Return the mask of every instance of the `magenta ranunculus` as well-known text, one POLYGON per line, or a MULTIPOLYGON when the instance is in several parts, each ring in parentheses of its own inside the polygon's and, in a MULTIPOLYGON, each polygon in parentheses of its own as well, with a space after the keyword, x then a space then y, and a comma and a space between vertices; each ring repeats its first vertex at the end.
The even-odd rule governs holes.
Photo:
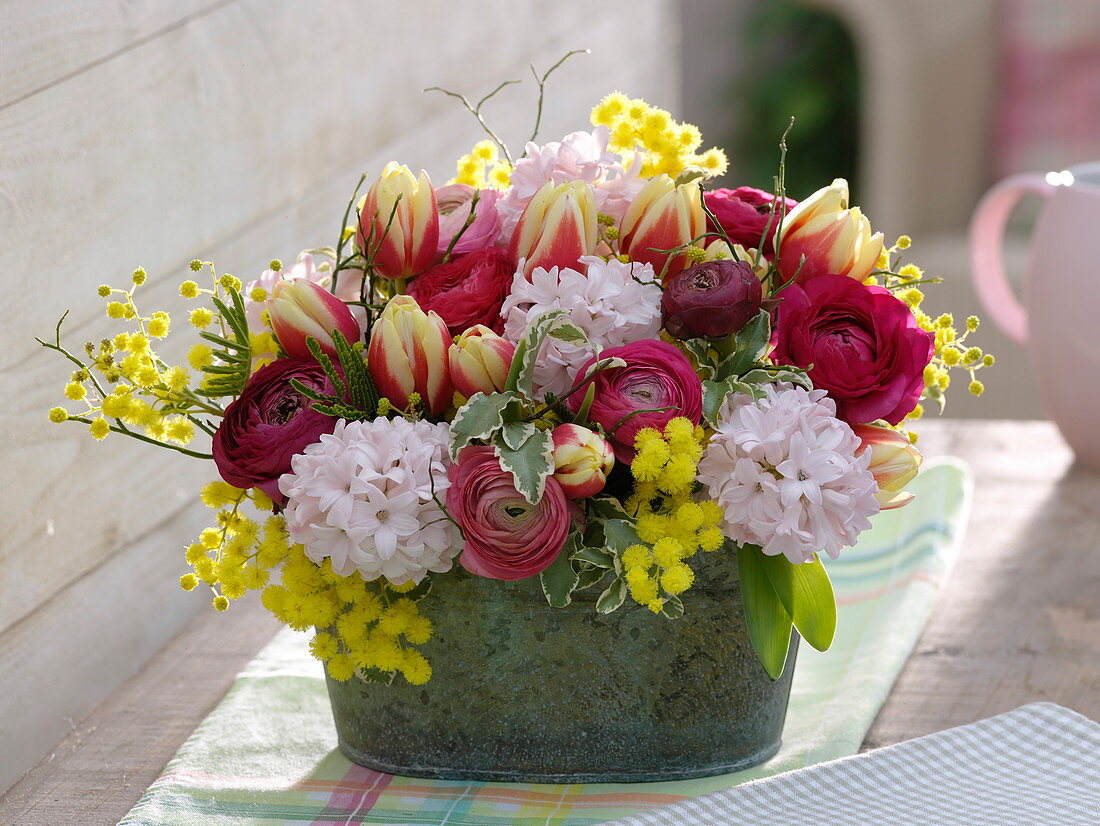
POLYGON ((852 425, 883 419, 897 425, 917 404, 924 385, 923 372, 933 355, 934 341, 932 334, 919 328, 910 309, 885 288, 865 285, 845 275, 823 275, 784 290, 776 321, 776 346, 770 357, 777 363, 807 368, 815 387, 826 390, 836 403, 838 417, 852 425))
POLYGON ((487 247, 459 257, 445 264, 437 264, 410 281, 408 292, 425 312, 434 310, 445 322, 452 336, 457 336, 479 323, 499 334, 503 332, 503 322, 500 311, 509 290, 516 268, 506 252, 496 247, 487 247))
MULTIPOLYGON (((744 186, 734 189, 715 189, 704 193, 704 201, 730 239, 748 248, 757 247, 768 223, 772 204, 776 200, 773 194, 751 187, 744 186)), ((774 235, 781 219, 780 206, 776 203, 776 212, 770 233, 763 252, 772 253, 774 235)), ((798 203, 794 199, 786 198, 786 211, 790 212, 798 203)), ((708 217, 708 227, 712 232, 717 230, 708 217)))
MULTIPOLYGON (((641 340, 601 351, 600 359, 619 357, 627 363, 622 367, 612 367, 598 372, 593 380, 595 388, 589 419, 603 427, 619 461, 629 464, 635 455, 634 444, 636 433, 647 426, 662 430, 669 420, 682 415, 697 424, 702 416, 702 392, 701 381, 686 356, 674 346, 659 340, 641 340)), ((577 390, 565 401, 574 414, 578 411, 586 394, 584 390, 577 390)), ((596 360, 593 356, 577 374, 582 377, 589 366, 596 360)))
POLYGON ((292 387, 289 380, 295 379, 323 394, 333 394, 333 386, 316 360, 283 358, 269 364, 253 374, 240 397, 226 407, 224 420, 213 437, 211 450, 222 479, 239 488, 258 487, 276 502, 286 501, 278 487, 278 477, 290 470, 292 457, 334 429, 337 419, 312 410, 311 402, 292 387))
POLYGON ((503 469, 492 447, 472 446, 463 449, 449 471, 450 485, 447 491, 447 510, 461 527, 465 542, 459 561, 466 570, 483 577, 502 580, 516 580, 532 576, 547 568, 557 557, 565 543, 570 525, 570 514, 566 498, 559 483, 552 477, 547 478, 545 491, 540 501, 532 505, 515 489, 511 473, 503 469))
POLYGON ((470 206, 475 190, 479 192, 477 203, 474 208, 474 219, 452 249, 452 255, 463 255, 493 245, 500 231, 503 220, 495 204, 503 194, 495 189, 476 190, 467 184, 451 184, 437 188, 435 192, 439 215, 439 237, 437 254, 441 256, 446 252, 452 240, 466 222, 470 213, 470 206))

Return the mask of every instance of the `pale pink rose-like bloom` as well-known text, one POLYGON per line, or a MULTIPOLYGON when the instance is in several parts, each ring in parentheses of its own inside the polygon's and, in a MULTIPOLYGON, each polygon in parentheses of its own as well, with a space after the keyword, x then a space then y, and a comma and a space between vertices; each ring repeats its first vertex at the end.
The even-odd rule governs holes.
MULTIPOLYGON (((458 256, 494 245, 499 235, 503 220, 496 206, 503 193, 493 189, 481 189, 474 210, 474 220, 452 249, 452 255, 458 256)), ((439 188, 435 191, 439 215, 439 237, 436 255, 444 255, 453 238, 462 228, 468 218, 475 189, 467 184, 450 184, 439 188)))
POLYGON ((553 393, 560 396, 573 386, 577 373, 598 348, 616 347, 639 340, 659 338, 661 328, 661 290, 652 267, 648 264, 605 261, 599 256, 582 256, 578 262, 585 267, 584 273, 568 268, 536 268, 525 279, 522 264, 514 277, 511 291, 500 312, 505 320, 504 337, 517 344, 529 322, 542 313, 556 308, 568 311, 569 319, 588 335, 588 345, 547 338, 535 368, 534 383, 537 394, 553 393))
POLYGON ((331 434, 324 434, 291 460, 291 470, 279 478, 279 489, 287 498, 286 512, 287 530, 294 541, 304 544, 306 555, 317 564, 330 558, 334 572, 345 577, 357 570, 367 582, 383 576, 393 583, 420 582, 428 572, 448 572, 461 546, 458 533, 435 500, 449 488, 447 446, 450 431, 446 425, 380 417, 372 421, 338 422, 331 434))
POLYGON ((724 511, 723 530, 733 541, 759 545, 767 555, 783 555, 793 563, 810 562, 815 552, 823 552, 836 559, 842 548, 854 544, 860 532, 871 526, 868 518, 879 511, 877 480, 869 469, 871 455, 848 425, 835 417, 835 403, 822 391, 780 384, 762 386, 765 396, 756 402, 746 394, 731 394, 719 411, 717 428, 699 464, 698 479, 724 511))
POLYGON ((496 204, 502 218, 501 243, 507 245, 526 205, 544 184, 550 181, 560 184, 575 180, 585 181, 593 187, 597 210, 618 220, 645 183, 640 177, 641 157, 628 167, 623 166, 621 156, 608 150, 608 129, 600 125, 591 132, 573 132, 560 141, 553 141, 541 146, 532 142, 526 145, 524 156, 517 161, 510 179, 510 189, 496 204))

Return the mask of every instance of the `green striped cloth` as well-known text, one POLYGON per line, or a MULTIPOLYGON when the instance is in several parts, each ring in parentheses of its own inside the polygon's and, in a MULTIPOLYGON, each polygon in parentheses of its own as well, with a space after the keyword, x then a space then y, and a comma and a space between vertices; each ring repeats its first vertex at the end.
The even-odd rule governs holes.
POLYGON ((855 753, 918 637, 957 554, 969 507, 971 485, 967 468, 952 460, 929 465, 910 488, 918 495, 910 506, 878 515, 857 546, 828 564, 839 602, 838 633, 831 650, 823 654, 804 646, 799 653, 781 751, 765 765, 731 775, 669 783, 548 785, 438 781, 391 776, 353 765, 336 750, 336 737, 320 665, 308 657, 304 635, 282 632, 242 673, 226 697, 192 735, 120 826, 253 826, 281 824, 421 824, 433 826, 587 826, 729 787, 747 781, 855 753))

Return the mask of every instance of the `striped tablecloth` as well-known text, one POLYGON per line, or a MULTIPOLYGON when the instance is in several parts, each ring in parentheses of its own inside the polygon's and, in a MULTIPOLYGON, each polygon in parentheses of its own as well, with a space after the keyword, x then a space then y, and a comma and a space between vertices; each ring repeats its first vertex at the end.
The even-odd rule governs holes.
POLYGON ((745 782, 855 753, 916 640, 957 555, 969 510, 970 480, 965 466, 949 461, 930 465, 910 487, 919 495, 908 507, 880 514, 858 545, 828 565, 839 602, 838 633, 832 649, 822 654, 804 646, 799 653, 781 751, 764 765, 732 775, 668 783, 549 785, 436 781, 386 775, 354 765, 335 750, 336 738, 320 665, 308 658, 304 635, 282 632, 242 673, 224 700, 191 736, 120 826, 270 826, 276 824, 421 824, 429 826, 587 826, 730 787, 745 782))

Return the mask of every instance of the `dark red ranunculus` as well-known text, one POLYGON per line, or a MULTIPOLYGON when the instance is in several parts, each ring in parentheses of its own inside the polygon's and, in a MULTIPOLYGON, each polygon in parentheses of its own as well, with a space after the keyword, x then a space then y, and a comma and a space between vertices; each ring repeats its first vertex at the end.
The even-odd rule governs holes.
POLYGON ((923 372, 934 352, 933 334, 919 328, 910 309, 885 288, 865 285, 845 275, 821 275, 801 284, 792 284, 783 291, 776 322, 776 346, 770 357, 777 363, 807 368, 815 387, 826 390, 836 403, 838 417, 851 424, 868 423, 880 419, 897 425, 916 405, 924 387, 923 372))
POLYGON ((286 501, 278 487, 278 477, 290 470, 292 457, 308 445, 318 441, 321 434, 333 432, 337 419, 313 410, 311 402, 291 386, 290 380, 295 379, 323 394, 333 394, 333 386, 316 360, 283 358, 275 361, 253 374, 240 397, 226 407, 224 421, 213 436, 212 449, 214 460, 223 479, 238 488, 260 487, 274 502, 286 501))
MULTIPOLYGON (((773 194, 751 187, 744 186, 733 189, 715 189, 704 193, 704 201, 732 242, 741 244, 747 248, 754 248, 758 246, 769 220, 772 204, 776 200, 773 194)), ((765 243, 763 252, 770 254, 773 250, 773 240, 781 218, 780 206, 777 202, 770 234, 765 243)), ((786 213, 798 204, 794 199, 786 198, 786 213)), ((708 229, 713 232, 718 230, 708 218, 708 229)))
MULTIPOLYGON (((640 340, 628 344, 603 350, 599 359, 618 357, 626 362, 626 366, 609 368, 598 372, 593 380, 596 389, 588 418, 604 428, 617 460, 629 464, 635 456, 634 442, 637 432, 646 427, 662 430, 671 418, 682 416, 697 424, 702 416, 702 383, 686 356, 672 344, 658 340, 640 340)), ((582 389, 567 398, 567 405, 574 414, 578 411, 586 394, 582 389)), ((582 376, 595 360, 593 356, 579 371, 578 376, 582 376)))
POLYGON ((668 277, 664 286, 662 305, 665 326, 669 333, 681 339, 700 337, 723 337, 739 331, 759 312, 762 300, 762 289, 760 280, 746 261, 719 260, 699 264, 668 277))
POLYGON ((408 292, 425 312, 433 310, 443 319, 452 335, 458 335, 478 324, 483 324, 499 334, 503 332, 503 321, 500 316, 501 307, 508 293, 516 268, 506 252, 496 247, 487 247, 459 257, 447 263, 434 265, 409 282, 408 292))

